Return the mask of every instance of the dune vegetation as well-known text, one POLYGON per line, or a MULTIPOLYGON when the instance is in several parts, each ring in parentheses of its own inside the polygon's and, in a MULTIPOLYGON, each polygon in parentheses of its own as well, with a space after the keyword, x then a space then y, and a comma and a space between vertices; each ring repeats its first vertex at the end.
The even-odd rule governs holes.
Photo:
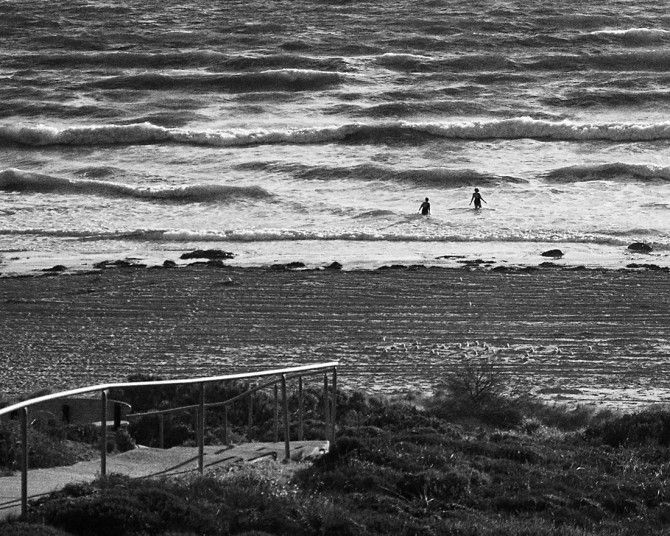
MULTIPOLYGON (((441 388, 426 400, 411 396, 398 401, 345 390, 338 394, 338 427, 336 440, 327 454, 312 463, 289 464, 267 461, 253 466, 221 468, 206 474, 157 479, 131 479, 115 474, 88 484, 73 485, 30 504, 29 520, 0 524, 0 534, 11 536, 98 536, 357 535, 551 535, 562 536, 664 534, 670 529, 670 410, 661 406, 628 413, 552 405, 509 392, 487 363, 480 363, 446 378, 441 388)), ((253 409, 268 427, 255 430, 260 438, 270 433, 271 413, 271 399, 260 394, 253 409)), ((318 418, 321 400, 316 390, 307 397, 311 401, 308 434, 318 436, 324 425, 318 418)), ((130 428, 130 435, 151 443, 153 426, 141 421, 130 428)), ((156 391, 133 404, 158 407, 170 393, 156 391)), ((189 444, 187 421, 174 423, 171 438, 189 444)), ((245 440, 245 416, 239 415, 230 432, 240 440, 245 440)), ((217 441, 216 423, 212 423, 207 442, 217 441)), ((184 389, 178 395, 185 401, 195 394, 184 389)))

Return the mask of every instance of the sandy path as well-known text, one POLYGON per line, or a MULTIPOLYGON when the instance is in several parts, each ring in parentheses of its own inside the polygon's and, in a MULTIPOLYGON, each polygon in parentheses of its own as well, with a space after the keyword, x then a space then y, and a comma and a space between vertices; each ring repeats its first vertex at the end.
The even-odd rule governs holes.
POLYGON ((57 388, 124 379, 128 374, 139 372, 164 376, 221 374, 331 360, 341 361, 340 377, 346 385, 388 391, 425 390, 466 356, 493 356, 511 379, 529 383, 535 391, 550 397, 635 404, 670 396, 670 275, 663 271, 583 271, 546 269, 528 273, 508 273, 439 269, 356 271, 282 271, 196 266, 179 269, 110 269, 94 274, 0 279, 0 378, 5 396, 48 386, 57 388))
MULTIPOLYGON (((198 469, 198 448, 188 447, 173 447, 165 450, 153 448, 140 448, 107 457, 107 474, 123 474, 134 478, 149 477, 159 477, 189 473, 195 473, 198 469)), ((33 469, 28 472, 28 498, 33 499, 61 489, 67 484, 94 481, 100 474, 100 459, 78 462, 74 465, 40 469, 33 469)), ((274 460, 283 461, 285 456, 284 443, 249 443, 227 447, 205 445, 204 450, 203 464, 206 474, 231 465, 237 465, 265 460, 274 460)), ((13 516, 20 516, 21 492, 21 474, 17 471, 14 475, 0 477, 0 520, 13 516)), ((298 462, 315 458, 327 451, 329 447, 328 441, 291 441, 291 460, 298 462)))

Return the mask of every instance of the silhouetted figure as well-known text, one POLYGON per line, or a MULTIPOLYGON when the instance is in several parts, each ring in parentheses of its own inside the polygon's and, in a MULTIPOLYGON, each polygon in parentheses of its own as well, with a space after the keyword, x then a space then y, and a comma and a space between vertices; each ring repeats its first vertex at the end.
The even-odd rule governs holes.
POLYGON ((420 213, 425 216, 430 215, 431 210, 430 207, 429 199, 430 198, 426 197, 424 202, 420 205, 419 210, 420 213))
POLYGON ((481 195, 478 188, 475 188, 473 193, 469 204, 472 204, 474 200, 474 205, 475 209, 480 209, 482 205, 481 204, 482 200, 485 204, 486 202, 481 195))

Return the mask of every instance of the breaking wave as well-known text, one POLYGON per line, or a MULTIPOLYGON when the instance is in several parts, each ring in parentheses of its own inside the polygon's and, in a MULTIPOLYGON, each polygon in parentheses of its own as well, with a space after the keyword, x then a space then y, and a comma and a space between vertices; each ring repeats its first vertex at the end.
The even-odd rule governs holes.
POLYGON ((553 170, 544 175, 544 179, 551 182, 565 183, 595 181, 601 180, 616 181, 663 182, 670 182, 670 167, 663 167, 640 164, 609 163, 607 164, 570 166, 553 170))
POLYGON ((446 57, 435 57, 426 55, 401 53, 384 54, 374 58, 375 63, 388 69, 404 72, 437 73, 503 71, 530 71, 592 69, 605 70, 644 71, 648 70, 664 72, 670 69, 670 51, 662 49, 622 51, 621 52, 596 54, 588 53, 554 53, 526 55, 513 59, 504 54, 470 54, 446 57))
POLYGON ((283 171, 291 173, 295 178, 303 180, 330 180, 334 179, 401 182, 421 186, 452 188, 475 185, 488 185, 504 183, 518 183, 526 181, 519 178, 482 173, 468 169, 424 168, 398 170, 393 168, 368 164, 348 167, 339 167, 292 165, 277 165, 269 164, 266 168, 276 171, 283 171))
POLYGON ((473 71, 502 70, 513 68, 516 64, 503 54, 485 54, 463 55, 445 58, 437 58, 421 55, 402 53, 385 53, 374 59, 378 65, 394 70, 413 72, 436 72, 459 71, 469 72, 473 71))
POLYGON ((73 180, 14 169, 7 169, 0 172, 0 190, 30 193, 50 193, 72 195, 91 195, 115 198, 129 198, 147 201, 172 202, 179 203, 212 202, 223 202, 240 199, 265 199, 273 197, 269 192, 257 186, 196 185, 161 189, 148 189, 136 188, 116 183, 91 180, 73 180))
MULTIPOLYGON (((335 230, 252 229, 223 230, 217 231, 197 230, 139 229, 131 231, 114 231, 55 229, 0 229, 0 235, 9 236, 39 236, 61 238, 72 238, 88 241, 121 240, 156 242, 230 242, 309 241, 402 242, 516 242, 579 243, 624 246, 630 244, 631 238, 627 232, 624 237, 614 232, 600 231, 596 233, 576 234, 568 233, 558 237, 555 231, 537 232, 532 234, 501 232, 485 236, 470 236, 463 234, 453 234, 438 232, 427 234, 412 232, 381 230, 353 230, 349 231, 335 230)), ((654 249, 663 250, 669 248, 661 243, 654 242, 654 249)), ((423 218, 405 217, 404 220, 413 219, 423 222, 423 218)), ((430 226, 432 231, 442 226, 430 226)))
POLYGON ((626 90, 579 91, 570 92, 562 96, 543 99, 543 102, 552 106, 586 107, 603 105, 608 106, 631 106, 652 103, 665 103, 670 102, 670 90, 659 89, 657 90, 638 91, 626 90))
POLYGON ((76 146, 152 144, 173 143, 187 145, 223 147, 256 146, 270 144, 293 144, 356 143, 365 144, 403 142, 416 144, 429 139, 439 138, 469 140, 533 138, 543 140, 578 141, 602 140, 624 142, 638 142, 670 139, 670 121, 655 124, 611 123, 592 124, 566 121, 556 122, 523 117, 519 118, 471 122, 449 123, 428 122, 424 123, 397 122, 353 123, 337 126, 315 127, 302 129, 270 130, 201 131, 160 127, 149 123, 126 125, 85 126, 60 129, 47 126, 25 126, 13 125, 0 127, 0 144, 15 144, 31 146, 67 145, 76 146))
POLYGON ((630 45, 644 45, 657 43, 661 43, 665 41, 670 41, 670 31, 664 29, 654 28, 630 28, 626 29, 609 29, 592 31, 581 35, 577 39, 587 41, 591 40, 602 41, 603 39, 613 41, 618 41, 630 45))

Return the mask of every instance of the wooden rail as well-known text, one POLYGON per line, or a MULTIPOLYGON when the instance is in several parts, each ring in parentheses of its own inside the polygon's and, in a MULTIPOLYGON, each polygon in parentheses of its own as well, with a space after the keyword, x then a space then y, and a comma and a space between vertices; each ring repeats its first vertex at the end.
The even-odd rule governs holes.
POLYGON ((335 432, 335 411, 336 403, 337 361, 317 364, 254 372, 195 378, 99 384, 46 395, 23 401, 0 409, 0 416, 16 412, 19 416, 21 425, 21 514, 24 519, 27 514, 28 484, 28 442, 29 408, 41 403, 83 394, 99 393, 101 402, 100 423, 101 452, 100 471, 101 476, 106 476, 107 454, 107 398, 109 390, 127 388, 146 388, 176 385, 199 385, 198 403, 194 405, 132 414, 128 418, 150 415, 159 415, 159 426, 160 446, 163 448, 164 414, 177 411, 196 410, 196 433, 198 448, 198 470, 202 475, 204 467, 205 410, 209 407, 223 406, 224 410, 225 435, 224 440, 227 444, 227 411, 229 406, 236 401, 245 398, 249 400, 249 428, 252 423, 252 394, 264 388, 274 385, 275 415, 275 438, 278 438, 279 403, 277 385, 281 386, 282 407, 285 451, 285 461, 290 460, 290 424, 286 383, 291 379, 298 378, 299 406, 299 441, 303 435, 303 376, 323 374, 324 384, 324 401, 325 435, 332 443, 335 432), (273 378, 228 400, 206 404, 205 388, 206 384, 236 380, 262 379, 273 378), (332 374, 332 387, 328 390, 328 373, 332 374))

